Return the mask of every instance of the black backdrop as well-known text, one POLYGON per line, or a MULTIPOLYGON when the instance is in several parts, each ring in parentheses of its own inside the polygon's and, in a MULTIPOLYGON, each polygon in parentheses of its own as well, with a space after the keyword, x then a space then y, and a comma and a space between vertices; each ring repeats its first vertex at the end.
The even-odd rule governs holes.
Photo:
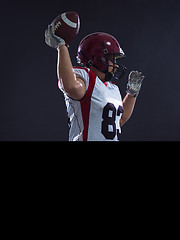
POLYGON ((13 1, 3 2, 1 8, 1 66, 0 89, 0 141, 68 141, 68 130, 66 110, 63 94, 57 89, 57 81, 56 68, 57 54, 56 50, 49 48, 44 42, 44 32, 48 24, 60 13, 73 10, 79 13, 81 21, 80 32, 70 47, 70 52, 73 64, 76 65, 76 50, 81 39, 87 34, 98 31, 106 32, 115 36, 120 43, 127 56, 124 62, 128 69, 124 77, 118 84, 124 98, 128 75, 131 70, 141 70, 146 76, 131 119, 122 127, 121 141, 155 141, 180 140, 180 65, 180 0, 163 1, 149 0, 100 1, 96 0, 88 1, 61 1, 53 0, 45 2, 41 1, 13 1))

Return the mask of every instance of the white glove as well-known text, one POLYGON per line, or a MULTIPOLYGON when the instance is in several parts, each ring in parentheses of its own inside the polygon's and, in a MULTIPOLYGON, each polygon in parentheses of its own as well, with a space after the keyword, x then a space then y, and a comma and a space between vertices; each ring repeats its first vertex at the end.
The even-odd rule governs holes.
POLYGON ((143 73, 136 71, 131 71, 128 78, 127 89, 126 93, 127 92, 130 95, 134 97, 138 97, 137 96, 139 93, 142 83, 142 82, 145 77, 146 76, 141 75, 143 76, 140 75, 143 73))
POLYGON ((45 32, 45 41, 47 45, 58 50, 61 46, 65 45, 65 41, 61 38, 55 35, 55 29, 53 23, 52 25, 48 25, 48 29, 45 32))

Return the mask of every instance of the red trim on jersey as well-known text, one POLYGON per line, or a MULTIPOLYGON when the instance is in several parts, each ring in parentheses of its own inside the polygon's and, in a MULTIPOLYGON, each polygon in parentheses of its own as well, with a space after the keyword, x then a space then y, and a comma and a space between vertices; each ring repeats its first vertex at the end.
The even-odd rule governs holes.
MULTIPOLYGON (((89 85, 85 95, 80 101, 81 107, 82 116, 83 120, 84 127, 83 134, 83 141, 87 141, 88 132, 89 122, 89 115, 90 111, 91 99, 92 94, 95 83, 96 75, 91 71, 87 71, 89 70, 81 67, 81 69, 83 69, 88 72, 89 78, 89 85)), ((79 66, 78 68, 80 68, 79 66)))
POLYGON ((82 69, 86 71, 88 74, 89 72, 90 71, 86 68, 78 66, 76 66, 72 68, 78 69, 82 69))
POLYGON ((111 83, 115 85, 117 84, 113 82, 112 82, 111 83))

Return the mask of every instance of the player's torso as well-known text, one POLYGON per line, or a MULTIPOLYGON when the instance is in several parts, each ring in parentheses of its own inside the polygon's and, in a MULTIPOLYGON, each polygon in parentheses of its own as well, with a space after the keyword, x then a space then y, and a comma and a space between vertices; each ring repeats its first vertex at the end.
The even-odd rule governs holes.
POLYGON ((74 100, 70 98, 65 94, 65 98, 67 109, 70 126, 69 137, 69 141, 119 141, 119 135, 121 131, 120 126, 120 119, 123 112, 122 101, 119 89, 116 85, 110 82, 103 82, 90 70, 85 68, 77 67, 75 71, 77 77, 82 77, 86 84, 86 92, 85 96, 82 100, 78 101, 74 100))
POLYGON ((89 117, 89 122, 87 140, 104 141, 115 141, 119 140, 119 135, 121 131, 120 128, 120 119, 123 111, 122 102, 121 96, 118 87, 114 84, 110 82, 103 83, 97 76, 96 79, 94 87, 92 92, 89 117))

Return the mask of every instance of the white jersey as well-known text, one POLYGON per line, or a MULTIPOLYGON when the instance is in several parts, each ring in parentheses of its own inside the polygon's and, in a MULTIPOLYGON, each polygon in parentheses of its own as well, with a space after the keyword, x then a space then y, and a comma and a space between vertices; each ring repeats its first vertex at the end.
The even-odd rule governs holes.
POLYGON ((111 82, 110 81, 106 82, 101 81, 90 69, 86 68, 78 67, 73 67, 77 78, 81 78, 85 82, 86 88, 86 93, 82 100, 77 101, 71 98, 67 96, 67 95, 62 89, 59 82, 59 87, 64 93, 68 116, 70 125, 69 136, 69 141, 118 141, 120 136, 121 131, 120 126, 120 121, 123 111, 122 100, 120 92, 118 86, 111 82))

